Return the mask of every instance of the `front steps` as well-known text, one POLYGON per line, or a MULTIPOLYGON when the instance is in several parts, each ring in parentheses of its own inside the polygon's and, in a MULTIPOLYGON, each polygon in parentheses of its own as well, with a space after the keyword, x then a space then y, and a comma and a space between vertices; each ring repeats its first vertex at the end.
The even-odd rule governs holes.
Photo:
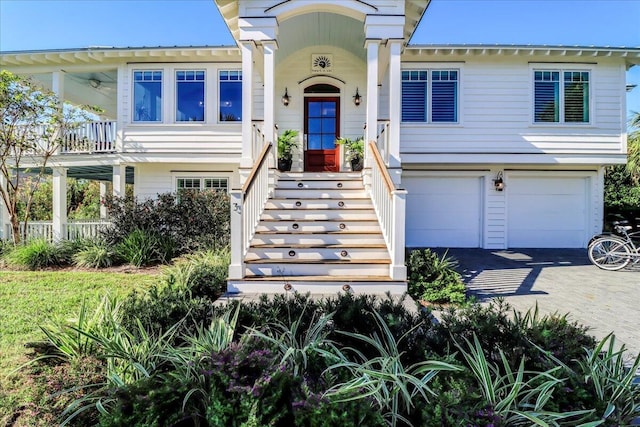
POLYGON ((366 193, 359 173, 282 173, 273 196, 268 200, 245 259, 245 276, 243 280, 229 281, 228 291, 232 293, 279 293, 287 291, 308 292, 315 294, 345 291, 360 293, 385 293, 400 294, 406 291, 406 281, 391 281, 389 273, 390 259, 371 200, 366 193))

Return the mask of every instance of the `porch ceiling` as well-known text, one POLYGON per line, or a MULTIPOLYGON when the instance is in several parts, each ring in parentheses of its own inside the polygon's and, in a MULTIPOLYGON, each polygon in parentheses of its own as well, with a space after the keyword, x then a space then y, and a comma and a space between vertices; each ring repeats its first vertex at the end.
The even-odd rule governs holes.
MULTIPOLYGON (((102 111, 101 116, 105 118, 117 119, 117 70, 113 69, 104 69, 106 70, 79 72, 64 72, 64 96, 65 100, 75 105, 89 105, 99 107, 102 111)), ((31 74, 32 78, 46 88, 52 89, 52 76, 50 72, 45 74, 31 74)))
MULTIPOLYGON (((67 177, 71 178, 92 180, 105 181, 111 182, 113 177, 113 166, 84 166, 82 167, 70 167, 67 171, 67 177)), ((126 167, 126 184, 134 184, 134 167, 126 167)))
POLYGON ((295 52, 306 47, 327 45, 341 47, 364 61, 366 57, 366 52, 364 48, 364 35, 363 22, 343 15, 323 12, 314 12, 289 18, 280 24, 278 38, 277 64, 295 52))

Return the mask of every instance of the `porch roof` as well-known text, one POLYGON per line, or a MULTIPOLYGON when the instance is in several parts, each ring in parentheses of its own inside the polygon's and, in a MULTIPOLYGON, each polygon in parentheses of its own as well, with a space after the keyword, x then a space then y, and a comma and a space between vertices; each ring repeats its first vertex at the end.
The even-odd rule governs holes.
MULTIPOLYGON (((75 166, 67 168, 67 177, 70 178, 112 182, 113 178, 113 167, 106 165, 97 165, 95 166, 75 166)), ((126 184, 134 184, 134 167, 126 166, 126 184)), ((52 168, 48 167, 44 169, 46 175, 52 175, 52 168)))

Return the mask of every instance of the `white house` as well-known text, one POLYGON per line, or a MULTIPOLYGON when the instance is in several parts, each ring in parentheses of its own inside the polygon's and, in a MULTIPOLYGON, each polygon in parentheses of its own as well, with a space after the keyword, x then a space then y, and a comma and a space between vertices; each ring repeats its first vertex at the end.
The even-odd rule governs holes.
POLYGON ((48 51, 2 52, 0 66, 16 73, 33 75, 70 102, 99 105, 105 110, 104 121, 87 125, 83 139, 70 141, 51 162, 55 181, 53 234, 63 238, 67 229, 65 214, 65 177, 83 177, 112 182, 114 194, 123 194, 125 181, 134 184, 135 194, 142 199, 182 188, 225 188, 231 192, 233 241, 230 290, 281 289, 283 282, 299 290, 348 285, 357 291, 379 286, 396 291, 405 289, 404 247, 537 248, 584 248, 592 235, 601 231, 603 219, 603 167, 626 160, 625 71, 640 62, 639 48, 490 45, 407 45, 429 2, 417 0, 239 0, 215 0, 238 45, 225 47, 90 48, 48 51), (276 137, 288 128, 301 132, 291 174, 275 171, 276 137), (365 136, 365 170, 353 173, 335 138, 365 136))

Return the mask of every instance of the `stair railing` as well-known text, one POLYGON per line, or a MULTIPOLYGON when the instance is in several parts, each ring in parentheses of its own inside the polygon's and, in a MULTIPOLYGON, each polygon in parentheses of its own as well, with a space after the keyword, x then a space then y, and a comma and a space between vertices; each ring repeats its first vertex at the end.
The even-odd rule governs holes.
POLYGON ((246 181, 241 190, 231 190, 230 195, 231 217, 231 262, 229 268, 229 279, 242 279, 244 275, 244 259, 249 247, 261 215, 265 207, 270 192, 269 183, 270 159, 272 160, 273 143, 269 142, 264 145, 246 181))
POLYGON ((405 251, 405 222, 406 190, 396 188, 383 161, 382 157, 375 142, 371 141, 369 145, 369 151, 371 155, 370 168, 371 183, 370 188, 371 197, 391 259, 390 276, 392 280, 406 280, 405 251))

